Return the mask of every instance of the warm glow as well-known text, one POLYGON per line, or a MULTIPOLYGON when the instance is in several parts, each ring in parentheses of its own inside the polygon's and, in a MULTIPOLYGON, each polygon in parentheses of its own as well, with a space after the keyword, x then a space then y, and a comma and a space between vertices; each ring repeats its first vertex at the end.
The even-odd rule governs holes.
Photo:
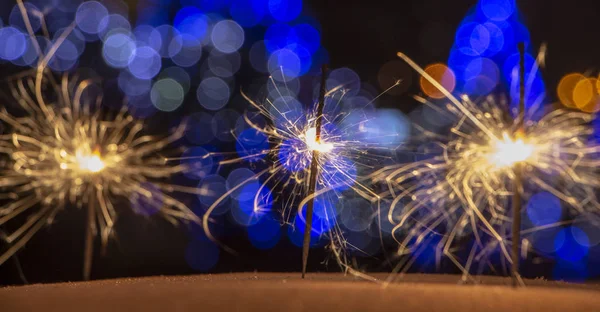
POLYGON ((533 155, 534 151, 534 145, 526 143, 518 135, 516 140, 514 140, 505 132, 502 139, 494 142, 493 151, 489 160, 498 167, 504 167, 511 166, 519 162, 525 161, 533 155))
POLYGON ((328 143, 324 143, 324 142, 320 140, 318 142, 316 139, 316 128, 312 127, 305 132, 305 142, 310 150, 319 152, 324 153, 330 152, 333 148, 333 144, 328 143))
POLYGON ((102 171, 106 167, 105 163, 97 152, 90 154, 83 153, 78 151, 76 154, 76 161, 78 166, 80 170, 87 171, 92 173, 96 173, 102 171))

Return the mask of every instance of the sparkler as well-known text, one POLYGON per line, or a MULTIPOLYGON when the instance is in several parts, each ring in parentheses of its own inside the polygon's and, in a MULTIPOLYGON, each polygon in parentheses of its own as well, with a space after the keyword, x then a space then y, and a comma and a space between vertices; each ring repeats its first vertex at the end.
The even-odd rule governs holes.
MULTIPOLYGON (((522 111, 515 120, 507 112, 508 103, 502 98, 489 96, 480 101, 473 101, 464 95, 460 101, 403 53, 397 55, 443 93, 450 102, 445 108, 445 113, 456 121, 451 128, 448 137, 423 130, 424 135, 435 142, 436 153, 427 159, 388 167, 380 178, 386 182, 394 199, 388 217, 390 221, 395 223, 394 236, 400 245, 399 255, 418 252, 420 244, 432 235, 440 236, 437 252, 446 256, 463 272, 463 281, 470 277, 469 273, 474 262, 480 262, 480 270, 487 264, 487 257, 499 247, 504 259, 514 265, 518 258, 518 247, 519 234, 529 234, 541 228, 520 229, 519 218, 520 198, 536 191, 545 191, 554 195, 578 213, 597 212, 600 207, 596 193, 600 183, 597 173, 599 146, 588 142, 593 130, 590 123, 593 119, 592 114, 560 110, 551 111, 537 121, 527 120, 527 112, 522 111), (472 237, 475 242, 465 262, 461 263, 455 255, 456 243, 472 237), (513 219, 506 209, 513 196, 513 219), (399 239, 400 229, 407 229, 405 239, 399 239), (511 239, 514 253, 510 254, 507 248, 511 239), (518 229, 511 235, 510 222, 518 229), (525 178, 522 185, 519 176, 522 169, 525 178), (401 202, 409 200, 401 209, 401 202)), ((407 270, 414 260, 408 259, 398 265, 397 270, 407 270)), ((433 105, 424 99, 415 97, 426 105, 433 105)), ((514 266, 514 276, 518 275, 517 266, 514 266)), ((558 223, 541 227, 559 226, 558 223)))
MULTIPOLYGON (((92 260, 94 236, 99 233, 103 247, 113 233, 117 210, 114 203, 117 199, 125 199, 135 209, 145 214, 157 213, 174 223, 179 220, 200 222, 199 218, 172 194, 176 192, 200 194, 201 190, 168 183, 169 178, 188 169, 183 165, 166 165, 162 154, 169 153, 168 147, 184 135, 185 128, 183 124, 167 136, 149 136, 144 123, 128 114, 125 107, 114 114, 101 108, 102 94, 97 87, 97 79, 64 74, 57 82, 54 74, 47 70, 47 65, 72 27, 66 30, 45 55, 38 47, 39 61, 33 72, 28 72, 10 82, 11 95, 0 113, 0 119, 7 127, 7 131, 0 136, 0 152, 8 158, 0 177, 1 197, 10 201, 0 207, 0 225, 13 221, 17 223, 27 216, 25 221, 3 237, 10 247, 0 255, 0 265, 22 248, 44 225, 52 223, 57 213, 68 206, 87 207, 87 223, 83 276, 89 280, 92 260)), ((22 2, 18 1, 26 25, 30 25, 28 17, 22 2)), ((28 28, 33 43, 37 42, 30 26, 28 28)))
MULTIPOLYGON (((389 131, 379 135, 368 133, 373 130, 369 111, 362 106, 369 106, 372 102, 348 109, 344 102, 349 89, 342 85, 326 89, 326 84, 322 83, 320 100, 306 111, 296 99, 280 89, 275 79, 270 76, 269 81, 274 88, 276 96, 267 98, 264 103, 257 103, 242 92, 244 97, 259 114, 251 112, 244 115, 245 120, 252 131, 265 137, 269 144, 265 147, 256 148, 250 147, 242 151, 239 158, 223 160, 219 165, 228 165, 245 161, 256 163, 265 163, 267 167, 232 187, 213 202, 203 216, 203 227, 207 237, 218 243, 210 231, 209 223, 211 214, 224 200, 247 185, 253 183, 259 184, 255 193, 251 218, 258 219, 264 214, 265 199, 271 199, 280 203, 283 223, 298 225, 290 219, 294 215, 292 207, 298 207, 295 221, 300 221, 306 225, 304 245, 309 242, 311 233, 321 235, 329 230, 330 246, 339 264, 345 269, 355 274, 362 275, 346 265, 344 250, 346 242, 335 219, 335 210, 323 196, 341 197, 343 192, 350 191, 372 202, 379 204, 379 195, 363 182, 359 172, 369 171, 390 157, 385 155, 389 148, 374 141, 383 140, 395 142, 406 134, 389 131), (314 212, 318 217, 316 229, 310 219, 309 203, 316 200, 314 212), (318 154, 318 161, 314 161, 314 154, 318 154), (323 108, 319 108, 317 103, 322 103, 323 108), (284 189, 286 196, 280 196, 284 189), (307 209, 305 216, 303 209, 307 209)), ((242 137, 237 137, 238 143, 242 146, 248 146, 242 137)), ((234 251, 225 246, 221 246, 230 252, 234 251)), ((303 268, 306 264, 306 258, 303 258, 303 268)), ((396 82, 389 90, 400 83, 396 82)), ((386 127, 394 127, 390 123, 386 127)))

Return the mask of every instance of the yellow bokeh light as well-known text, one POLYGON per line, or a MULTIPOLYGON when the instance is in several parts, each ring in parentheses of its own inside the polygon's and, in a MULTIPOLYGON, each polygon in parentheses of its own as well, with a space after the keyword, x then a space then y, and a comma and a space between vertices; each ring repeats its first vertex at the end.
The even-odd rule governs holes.
MULTIPOLYGON (((439 83, 447 90, 452 93, 456 85, 456 79, 455 75, 452 70, 445 65, 440 63, 432 64, 425 68, 425 72, 428 74, 439 83)), ((432 98, 439 99, 446 97, 441 91, 423 77, 420 77, 420 86, 422 91, 428 96, 432 98)))
POLYGON ((595 84, 589 79, 585 79, 578 81, 573 90, 573 101, 576 107, 580 109, 589 105, 589 104, 593 99, 597 93, 595 88, 595 84))

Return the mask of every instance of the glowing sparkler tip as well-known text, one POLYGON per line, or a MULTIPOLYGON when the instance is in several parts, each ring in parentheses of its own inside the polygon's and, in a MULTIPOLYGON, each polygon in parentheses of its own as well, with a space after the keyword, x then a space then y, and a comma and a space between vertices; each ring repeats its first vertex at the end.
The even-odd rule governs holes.
POLYGON ((106 164, 104 160, 100 157, 99 153, 95 152, 91 154, 87 154, 78 152, 76 157, 76 161, 78 166, 80 170, 89 172, 94 173, 98 173, 106 168, 106 164))
POLYGON ((530 144, 525 142, 522 135, 517 135, 515 140, 512 138, 505 132, 502 139, 496 140, 493 144, 493 151, 490 157, 490 162, 499 167, 506 167, 514 165, 514 164, 528 160, 534 154, 535 148, 535 144, 530 144))
POLYGON ((315 127, 311 127, 305 132, 304 137, 305 142, 308 147, 311 151, 317 151, 321 153, 326 153, 330 152, 333 148, 333 144, 329 143, 326 143, 321 140, 317 140, 316 135, 316 129, 315 127))

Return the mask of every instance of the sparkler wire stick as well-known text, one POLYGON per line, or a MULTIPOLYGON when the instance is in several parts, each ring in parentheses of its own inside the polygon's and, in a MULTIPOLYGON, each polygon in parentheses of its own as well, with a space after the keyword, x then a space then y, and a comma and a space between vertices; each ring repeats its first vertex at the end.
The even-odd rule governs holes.
MULTIPOLYGON (((520 248, 521 232, 522 188, 522 166, 520 162, 516 162, 513 169, 515 174, 512 207, 513 212, 512 235, 512 254, 511 252, 512 264, 511 269, 513 282, 513 286, 516 287, 524 284, 519 274, 520 248)), ((525 52, 524 43, 520 43, 519 46, 520 59, 519 74, 520 89, 519 104, 517 117, 517 136, 524 135, 525 101, 525 52)))
POLYGON ((90 279, 94 248, 94 239, 96 230, 95 217, 95 200, 90 199, 88 204, 87 215, 86 235, 85 242, 84 257, 83 274, 83 278, 86 282, 90 279))
MULTIPOLYGON (((307 205, 302 252, 302 278, 305 277, 309 252, 310 242, 312 227, 312 221, 314 206, 314 197, 308 201, 307 205)), ((320 142, 321 128, 325 98, 327 71, 328 69, 326 63, 322 67, 322 72, 319 99, 317 105, 317 112, 315 124, 315 128, 316 132, 315 141, 317 144, 320 142)), ((313 195, 316 190, 316 185, 319 168, 318 165, 319 152, 317 148, 312 151, 312 158, 310 172, 310 177, 307 196, 313 195)))

